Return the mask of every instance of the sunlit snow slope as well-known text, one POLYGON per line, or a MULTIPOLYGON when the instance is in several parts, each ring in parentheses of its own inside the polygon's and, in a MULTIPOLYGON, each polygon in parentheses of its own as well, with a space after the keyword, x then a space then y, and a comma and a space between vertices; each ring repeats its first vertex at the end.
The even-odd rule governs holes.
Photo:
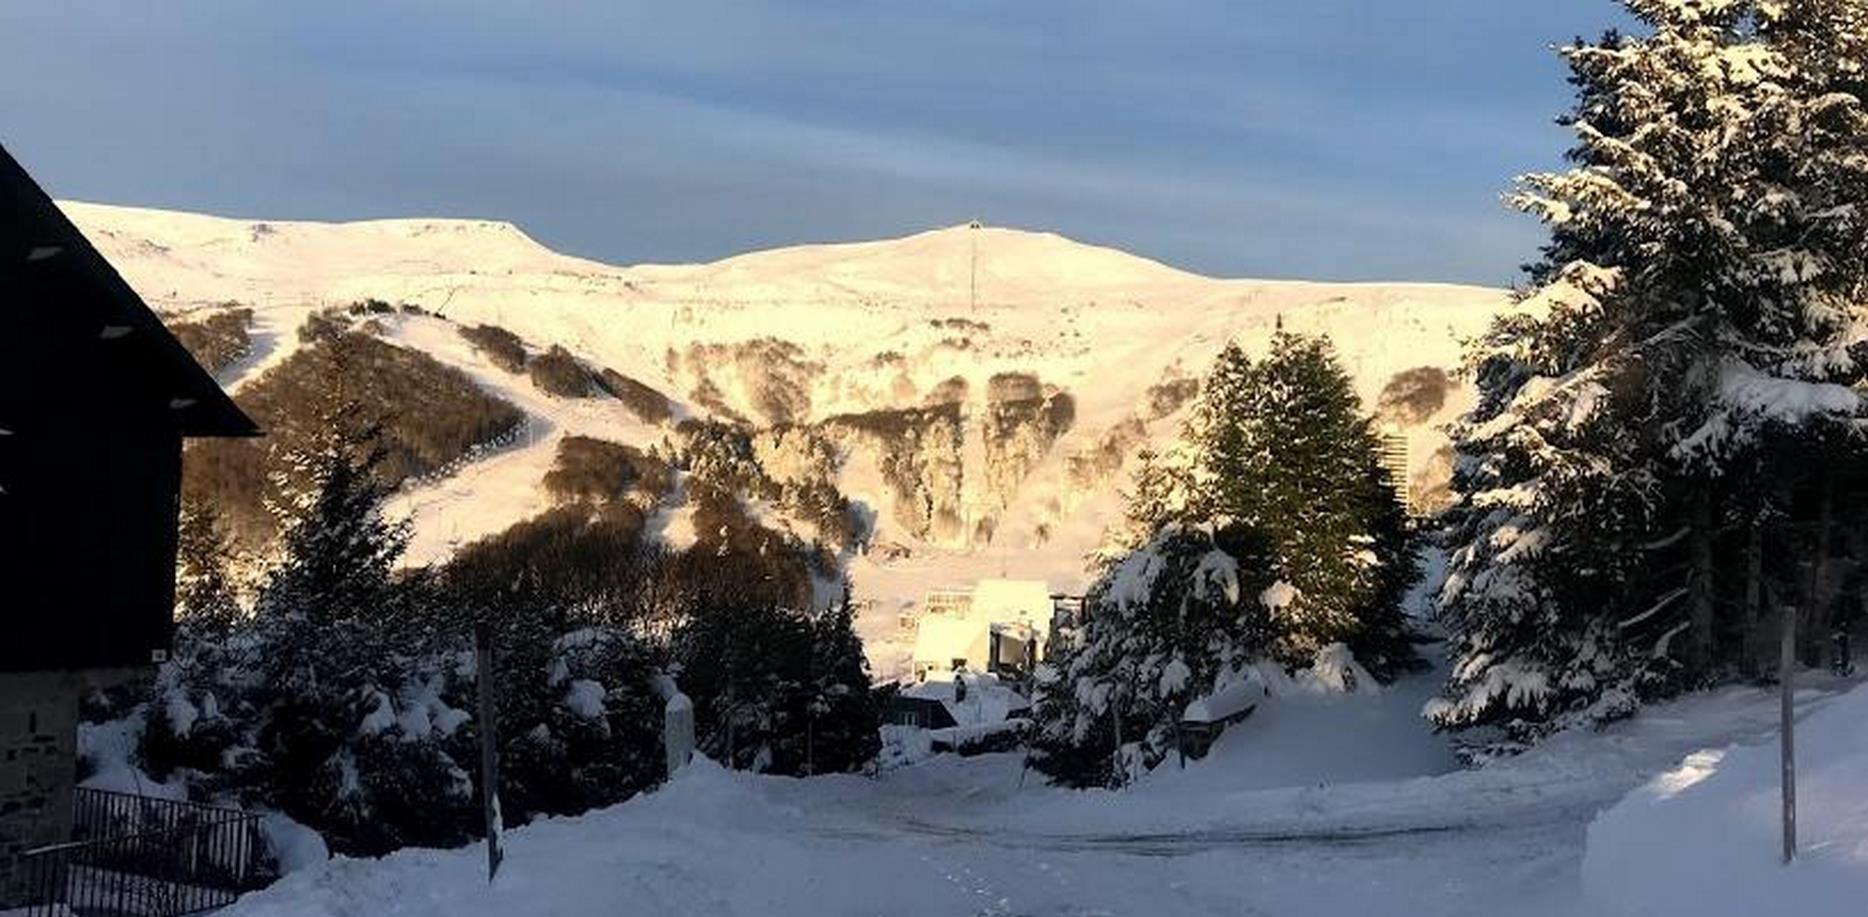
MULTIPOLYGON (((256 221, 68 202, 66 210, 153 307, 180 314, 234 302, 255 308, 255 354, 224 374, 231 387, 277 363, 298 343, 294 330, 314 309, 370 298, 419 305, 442 318, 398 319, 384 335, 461 368, 532 416, 531 433, 516 445, 400 495, 397 507, 416 519, 415 561, 437 560, 463 540, 494 532, 545 508, 539 481, 561 436, 576 433, 644 445, 664 432, 635 420, 615 402, 568 403, 537 392, 524 378, 494 370, 453 333, 458 324, 492 323, 516 333, 535 351, 555 345, 658 388, 676 401, 678 415, 731 412, 758 426, 817 422, 836 415, 959 400, 963 427, 951 450, 928 460, 926 490, 944 502, 924 526, 899 521, 926 508, 902 507, 873 452, 848 443, 835 480, 876 519, 872 551, 850 563, 859 597, 876 600, 866 631, 883 642, 897 610, 927 590, 997 574, 1042 578, 1063 591, 1082 587, 1084 558, 1118 510, 1128 462, 1142 445, 1172 436, 1189 387, 1228 338, 1260 350, 1275 326, 1330 335, 1372 410, 1397 374, 1423 367, 1446 370, 1505 297, 1503 291, 1451 285, 1309 283, 1214 279, 1049 233, 962 226, 878 242, 804 246, 743 255, 710 264, 613 266, 553 253, 507 222, 420 219, 333 223, 256 221), (1068 397, 1071 417, 1061 436, 991 428, 995 400, 1006 390, 1017 373, 1028 390, 1068 397)), ((1469 396, 1456 389, 1416 395, 1386 418, 1409 436, 1416 485, 1429 488, 1444 471, 1437 426, 1466 405, 1469 396)))

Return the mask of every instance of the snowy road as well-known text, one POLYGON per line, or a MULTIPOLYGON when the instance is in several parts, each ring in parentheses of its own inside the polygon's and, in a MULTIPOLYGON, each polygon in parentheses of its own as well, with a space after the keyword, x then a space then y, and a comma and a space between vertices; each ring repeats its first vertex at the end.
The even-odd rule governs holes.
MULTIPOLYGON (((404 851, 379 861, 339 861, 298 873, 227 911, 233 917, 312 917, 636 914, 737 915, 1138 915, 1589 915, 1579 880, 1586 828, 1599 810, 1695 749, 1768 737, 1776 708, 1770 692, 1736 688, 1658 707, 1606 732, 1559 736, 1529 754, 1479 771, 1451 769, 1437 740, 1404 716, 1421 685, 1405 685, 1373 697, 1284 701, 1288 716, 1266 716, 1223 738, 1206 763, 1156 773, 1123 793, 1061 791, 1021 777, 1019 755, 939 758, 872 778, 849 776, 797 780, 731 773, 701 761, 653 795, 579 818, 548 820, 508 833, 509 856, 497 883, 486 885, 480 850, 404 851)), ((1826 704, 1839 684, 1801 694, 1804 711, 1826 704)))

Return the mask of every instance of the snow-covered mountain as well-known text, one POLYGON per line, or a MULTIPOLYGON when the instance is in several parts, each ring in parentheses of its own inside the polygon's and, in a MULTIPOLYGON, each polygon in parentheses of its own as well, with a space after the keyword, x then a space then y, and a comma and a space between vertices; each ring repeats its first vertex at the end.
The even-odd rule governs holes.
MULTIPOLYGON (((867 635, 884 643, 898 609, 927 590, 1000 574, 1043 579, 1066 591, 1083 585, 1083 560, 1119 509, 1126 464, 1143 445, 1172 437, 1196 379, 1228 338, 1260 349, 1276 325, 1330 335, 1369 405, 1408 438, 1416 488, 1430 491, 1446 473, 1438 426, 1466 405, 1466 395, 1442 376, 1505 298, 1504 291, 1453 285, 1323 283, 1214 279, 1049 233, 962 226, 877 242, 804 246, 747 254, 708 264, 614 266, 551 252, 508 222, 415 219, 335 223, 256 221, 72 202, 61 205, 152 306, 169 315, 211 311, 233 302, 254 309, 252 354, 221 374, 235 391, 300 346, 296 330, 314 311, 370 298, 417 305, 433 315, 393 315, 380 322, 380 335, 457 367, 531 417, 521 441, 402 492, 396 507, 416 519, 415 561, 438 560, 462 542, 503 530, 549 505, 540 483, 562 436, 580 434, 645 446, 667 434, 611 399, 559 399, 492 365, 457 334, 462 325, 490 324, 511 330, 536 352, 558 344, 592 366, 615 370, 669 395, 678 417, 717 413, 780 431, 808 426, 834 444, 836 486, 875 519, 874 548, 849 564, 859 597, 876 600, 867 635)), ((762 460, 776 476, 821 457, 775 432, 761 437, 762 460)), ((675 511, 662 520, 664 537, 681 541, 683 518, 675 511)))

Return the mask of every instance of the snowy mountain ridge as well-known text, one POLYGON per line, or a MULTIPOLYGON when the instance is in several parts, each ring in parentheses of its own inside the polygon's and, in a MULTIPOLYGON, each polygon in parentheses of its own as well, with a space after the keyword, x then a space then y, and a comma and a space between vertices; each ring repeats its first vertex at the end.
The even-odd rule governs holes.
MULTIPOLYGON (((564 435, 585 435, 645 446, 667 434, 608 399, 560 399, 493 365, 458 336, 460 326, 491 323, 516 333, 534 353, 560 345, 593 368, 611 369, 667 394, 679 416, 730 416, 765 430, 821 424, 840 450, 833 480, 876 523, 871 543, 889 547, 849 561, 860 597, 877 600, 869 638, 887 643, 898 610, 929 589, 999 575, 1044 579, 1062 591, 1082 588, 1085 558, 1117 514, 1130 460, 1142 447, 1172 438, 1198 378, 1227 339, 1260 351, 1276 326, 1330 336, 1369 408, 1409 441, 1409 465, 1420 491, 1443 485, 1446 463, 1439 427, 1469 402, 1447 371, 1457 366, 1463 346, 1509 298, 1502 290, 1463 286, 1214 279, 1052 233, 960 225, 882 241, 799 246, 744 254, 705 264, 615 266, 552 252, 510 222, 404 218, 338 223, 253 220, 73 202, 60 205, 154 308, 171 315, 206 314, 235 303, 253 309, 253 353, 221 376, 234 391, 299 347, 297 328, 314 312, 371 298, 419 306, 433 315, 395 315, 378 322, 378 335, 458 367, 531 418, 521 442, 400 494, 396 508, 415 517, 414 562, 442 559, 458 544, 500 531, 550 505, 539 483, 564 435), (911 447, 877 432, 877 418, 924 425, 907 433, 911 447)), ((775 434, 764 445, 768 465, 808 460, 775 434)), ((679 543, 684 519, 674 511, 662 535, 679 543)))

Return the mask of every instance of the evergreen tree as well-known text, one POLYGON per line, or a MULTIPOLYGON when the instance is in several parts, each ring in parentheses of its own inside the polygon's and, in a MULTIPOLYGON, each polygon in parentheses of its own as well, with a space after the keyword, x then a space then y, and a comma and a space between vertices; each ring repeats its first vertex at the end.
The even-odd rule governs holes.
POLYGON ((1416 664, 1400 603, 1419 575, 1413 542, 1402 510, 1379 464, 1379 441, 1346 372, 1339 366, 1328 340, 1280 331, 1274 336, 1269 356, 1245 375, 1245 423, 1255 444, 1240 476, 1229 481, 1227 489, 1243 493, 1215 507, 1264 531, 1273 548, 1273 577, 1294 587, 1295 598, 1275 612, 1276 655, 1289 666, 1307 665, 1322 647, 1344 642, 1371 673, 1385 679, 1416 664))
POLYGON ((692 615, 673 640, 681 688, 695 703, 697 749, 733 768, 796 775, 852 770, 866 766, 880 749, 880 712, 870 686, 862 651, 848 608, 816 616, 776 606, 753 594, 738 597, 718 597, 692 615))
POLYGON ((1417 662, 1399 603, 1419 576, 1412 534, 1379 465, 1379 443, 1327 341, 1279 332, 1266 359, 1254 364, 1236 344, 1222 350, 1178 443, 1163 458, 1144 454, 1122 530, 1101 559, 1102 571, 1086 600, 1087 623, 1040 671, 1033 765, 1062 782, 1078 785, 1118 784, 1165 759, 1176 743, 1178 722, 1188 702, 1247 675, 1262 660, 1294 668, 1310 665, 1327 649, 1343 643, 1378 678, 1387 679, 1417 662))
POLYGON ((289 513, 278 560, 255 602, 254 612, 221 631, 185 629, 174 661, 162 670, 141 742, 143 761, 159 774, 181 769, 197 792, 276 808, 317 829, 341 852, 380 853, 406 844, 455 844, 472 836, 472 779, 447 745, 472 701, 455 665, 465 640, 434 628, 425 578, 393 575, 406 532, 381 518, 382 487, 372 472, 381 455, 371 429, 339 426, 344 418, 327 413, 330 433, 289 459, 300 472, 275 504, 289 513))
MULTIPOLYGON (((577 589, 544 580, 538 565, 478 565, 436 577, 422 570, 396 571, 407 529, 384 519, 375 432, 334 409, 311 446, 292 452, 273 501, 284 523, 279 556, 249 615, 235 615, 220 627, 197 626, 198 614, 187 615, 172 661, 161 669, 139 744, 143 765, 158 777, 182 779, 196 794, 278 809, 321 832, 335 851, 355 855, 377 855, 401 846, 462 844, 480 831, 479 739, 472 625, 486 623, 499 680, 501 807, 511 825, 538 813, 571 814, 621 801, 662 778, 660 698, 654 656, 637 635, 577 589)), ((181 600, 185 608, 211 608, 225 560, 209 514, 190 514, 185 522, 181 600)))
MULTIPOLYGON (((325 414, 320 437, 286 457, 273 504, 281 522, 281 558, 256 600, 252 668, 260 681, 245 685, 248 703, 260 712, 254 735, 255 755, 244 770, 265 798, 299 820, 320 826, 342 848, 384 850, 410 843, 458 842, 469 836, 463 819, 440 817, 430 827, 420 827, 418 812, 461 813, 472 792, 472 779, 438 742, 388 735, 398 697, 425 692, 417 666, 433 634, 424 620, 428 595, 424 580, 400 578, 394 572, 408 539, 408 524, 388 522, 381 511, 388 490, 376 472, 385 455, 378 428, 353 422, 354 412, 340 409, 325 414)), ((457 647, 464 634, 451 634, 457 647)))
POLYGON ((220 632, 231 626, 243 614, 228 573, 231 551, 230 542, 220 527, 218 517, 211 504, 190 501, 183 504, 178 529, 176 600, 176 616, 182 628, 220 632))
POLYGON ((1576 86, 1574 169, 1524 178, 1516 204, 1547 222, 1552 234, 1519 308, 1500 318, 1470 357, 1480 401, 1455 431, 1460 506, 1452 518, 1455 544, 1441 611, 1456 632, 1456 663, 1445 698, 1428 712, 1443 727, 1497 726, 1515 743, 1568 724, 1625 716, 1640 700, 1729 672, 1755 640, 1724 619, 1741 606, 1755 631, 1766 572, 1739 559, 1727 531, 1746 531, 1754 549, 1760 529, 1798 511, 1792 494, 1835 467, 1835 456, 1802 469, 1782 461, 1817 440, 1850 452, 1862 373, 1855 331, 1863 318, 1868 232, 1861 210, 1868 172, 1858 144, 1868 126, 1862 94, 1863 13, 1854 3, 1630 0, 1624 5, 1651 33, 1578 43, 1563 50, 1576 86))
POLYGON ((411 529, 408 522, 390 522, 381 511, 389 490, 377 473, 388 454, 381 445, 381 427, 355 425, 349 410, 341 408, 322 417, 322 435, 284 457, 281 471, 274 476, 268 506, 281 528, 279 552, 285 560, 273 571, 264 591, 262 615, 273 618, 304 618, 316 624, 331 624, 387 612, 394 587, 393 569, 405 550, 411 529))
POLYGON ((1236 342, 1229 342, 1221 351, 1203 385, 1182 437, 1191 454, 1181 458, 1179 480, 1173 483, 1185 494, 1179 501, 1184 510, 1183 521, 1224 517, 1256 524, 1265 521, 1264 489, 1273 445, 1265 436, 1262 393, 1255 390, 1263 381, 1262 374, 1236 342))
POLYGON ((858 771, 874 761, 881 749, 880 731, 881 711, 873 687, 862 643, 855 630, 854 611, 847 598, 850 589, 845 583, 845 602, 813 619, 810 693, 806 699, 809 734, 807 753, 808 774, 858 771))
POLYGON ((1190 701, 1247 674, 1251 665, 1263 657, 1270 643, 1267 609, 1260 602, 1269 556, 1256 531, 1242 526, 1218 533, 1209 528, 1168 523, 1149 541, 1113 563, 1087 595, 1088 621, 1070 645, 1053 648, 1053 658, 1039 667, 1031 764, 1057 781, 1072 786, 1117 786, 1166 759, 1175 750, 1181 713, 1190 701))

